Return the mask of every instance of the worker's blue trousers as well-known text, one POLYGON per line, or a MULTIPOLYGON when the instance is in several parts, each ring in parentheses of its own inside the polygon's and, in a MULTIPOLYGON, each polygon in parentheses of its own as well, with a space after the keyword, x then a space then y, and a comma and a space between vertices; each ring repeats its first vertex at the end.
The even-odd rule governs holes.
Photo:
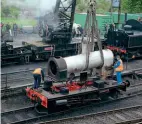
POLYGON ((123 83, 122 82, 121 72, 116 72, 117 83, 119 84, 123 83))
POLYGON ((36 89, 40 87, 41 79, 41 75, 37 74, 35 74, 33 75, 34 79, 34 89, 36 89))

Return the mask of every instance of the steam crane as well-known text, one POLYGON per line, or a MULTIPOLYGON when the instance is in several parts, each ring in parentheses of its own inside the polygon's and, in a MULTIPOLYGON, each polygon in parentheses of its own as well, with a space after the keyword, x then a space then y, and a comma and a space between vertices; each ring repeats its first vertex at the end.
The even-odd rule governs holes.
MULTIPOLYGON (((107 67, 111 67, 113 63, 113 56, 114 58, 112 51, 108 50, 109 49, 103 50, 105 49, 102 50, 101 44, 98 32, 96 18, 96 1, 94 0, 90 0, 87 13, 86 23, 85 27, 84 34, 87 34, 87 37, 82 36, 82 45, 80 46, 81 50, 79 54, 74 56, 62 58, 63 57, 54 57, 50 58, 48 62, 47 69, 48 75, 55 79, 57 79, 53 81, 48 79, 44 82, 44 86, 40 88, 35 90, 35 89, 28 87, 26 89, 27 96, 36 103, 35 107, 39 106, 38 105, 42 106, 50 112, 50 111, 59 110, 56 108, 62 108, 65 106, 69 106, 71 107, 72 105, 90 103, 100 101, 103 97, 104 96, 110 96, 114 97, 118 95, 118 90, 125 90, 126 92, 126 87, 129 86, 129 82, 125 82, 118 86, 116 80, 103 80, 101 79, 101 75, 94 77, 91 74, 91 78, 87 75, 88 70, 93 70, 91 69, 96 68, 102 71, 109 71, 105 68, 107 67), (80 80, 75 80, 73 79, 76 74, 80 72, 80 80), (69 80, 66 79, 69 77, 69 80)), ((40 113, 36 108, 35 110, 39 113, 40 113)))
POLYGON ((42 15, 39 19, 39 35, 41 36, 42 40, 42 41, 27 42, 25 43, 24 44, 29 47, 30 46, 32 50, 32 56, 31 60, 33 61, 38 60, 48 60, 50 56, 61 56, 63 57, 75 55, 77 54, 77 44, 79 43, 75 43, 71 42, 72 34, 72 29, 74 18, 75 8, 76 4, 76 0, 56 0, 56 3, 55 8, 53 11, 48 13, 42 17, 42 15))
POLYGON ((57 0, 56 3, 54 11, 45 15, 45 16, 40 19, 40 23, 41 27, 39 31, 39 35, 44 39, 42 40, 49 43, 60 44, 65 44, 70 43, 71 39, 72 32, 72 28, 74 19, 75 8, 76 4, 76 0, 57 0), (48 32, 47 29, 47 25, 48 27, 48 32))
POLYGON ((107 68, 105 67, 110 67, 112 66, 114 57, 112 51, 111 51, 108 49, 102 50, 102 46, 99 35, 97 27, 96 14, 96 0, 90 0, 88 7, 86 21, 84 29, 84 34, 82 37, 82 42, 80 47, 79 45, 79 54, 75 56, 67 57, 64 58, 60 57, 56 58, 54 57, 49 59, 48 64, 48 74, 56 79, 60 80, 61 78, 65 78, 65 79, 70 75, 76 75, 77 73, 81 73, 90 70, 92 71, 94 67, 96 70, 95 72, 101 71, 100 76, 105 71, 109 71, 105 69, 107 68), (86 33, 87 37, 83 37, 86 33))

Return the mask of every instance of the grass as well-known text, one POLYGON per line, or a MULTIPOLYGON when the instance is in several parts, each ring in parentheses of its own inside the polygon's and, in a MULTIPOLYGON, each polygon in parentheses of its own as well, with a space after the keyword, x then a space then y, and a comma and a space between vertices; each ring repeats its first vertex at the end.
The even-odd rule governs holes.
POLYGON ((14 23, 18 24, 20 26, 25 26, 29 25, 36 26, 37 22, 36 20, 32 19, 21 19, 9 18, 5 18, 1 17, 1 22, 5 23, 3 24, 9 23, 11 25, 14 23))

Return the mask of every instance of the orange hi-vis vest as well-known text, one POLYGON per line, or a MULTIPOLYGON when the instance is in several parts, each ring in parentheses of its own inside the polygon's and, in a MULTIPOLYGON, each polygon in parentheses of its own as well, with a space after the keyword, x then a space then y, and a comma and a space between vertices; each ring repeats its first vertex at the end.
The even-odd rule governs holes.
POLYGON ((120 61, 120 65, 115 69, 116 72, 120 72, 123 71, 124 67, 123 69, 123 63, 121 59, 118 61, 120 61))
POLYGON ((34 70, 33 73, 34 74, 40 74, 41 76, 41 70, 43 69, 40 68, 38 68, 34 70))

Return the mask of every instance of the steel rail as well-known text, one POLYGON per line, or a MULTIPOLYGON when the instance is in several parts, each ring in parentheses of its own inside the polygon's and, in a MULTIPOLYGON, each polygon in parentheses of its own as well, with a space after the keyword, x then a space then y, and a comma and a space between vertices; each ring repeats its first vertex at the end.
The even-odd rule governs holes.
POLYGON ((142 124, 142 118, 135 118, 137 119, 127 120, 129 121, 124 121, 116 123, 117 124, 142 124))
POLYGON ((35 106, 29 106, 22 108, 13 110, 7 111, 1 113, 1 116, 3 116, 10 113, 13 114, 20 111, 25 111, 31 109, 35 108, 33 107, 35 106))
MULTIPOLYGON (((19 91, 21 89, 23 89, 29 86, 32 86, 34 84, 32 83, 29 83, 25 84, 23 86, 23 84, 15 86, 11 86, 3 87, 2 86, 1 93, 5 93, 6 92, 7 93, 13 91, 17 92, 15 91, 18 90, 19 91)), ((134 69, 130 71, 124 72, 124 76, 129 76, 129 74, 134 74, 135 71, 138 71, 142 69, 142 68, 138 69, 134 69)), ((139 84, 131 85, 131 87, 140 86, 141 84, 142 83, 137 83, 139 84)), ((47 79, 48 78, 52 79, 50 80, 57 81, 51 77, 47 75, 47 79)), ((42 82, 41 85, 43 84, 42 82)), ((30 80, 29 78, 28 80, 30 80)), ((76 76, 76 78, 77 78, 77 77, 76 76)), ((31 78, 31 80, 32 80, 32 79, 31 78)), ((21 91, 22 91, 23 90, 21 90, 21 91)), ((19 92, 18 91, 18 93, 19 93, 19 92)))
MULTIPOLYGON (((30 87, 34 84, 30 83, 32 84, 27 84, 18 86, 16 87, 11 87, 10 89, 6 89, 9 90, 4 92, 4 89, 0 91, 2 91, 1 94, 2 92, 1 96, 1 99, 4 99, 8 97, 12 97, 14 94, 19 95, 24 94, 24 90, 23 92, 24 88, 29 87, 30 87), (8 91, 10 94, 7 94, 8 91), (12 93, 13 92, 15 93, 12 93), (4 95, 3 96, 3 94, 4 94, 4 95)), ((139 86, 142 86, 142 83, 138 83, 138 84, 131 85, 130 88, 127 89, 130 90, 138 87, 139 89, 139 86)), ((42 84, 41 83, 41 85, 42 85, 42 84)))
MULTIPOLYGON (((33 69, 23 70, 19 71, 15 71, 6 73, 1 73, 1 75, 12 74, 16 73, 29 72, 34 70, 34 67, 33 69)), ((142 68, 136 68, 138 69, 133 69, 127 70, 122 72, 122 74, 124 74, 127 73, 125 74, 129 73, 133 73, 133 72, 142 70, 142 68)), ((46 68, 43 68, 43 71, 45 69, 46 71, 46 68)))
MULTIPOLYGON (((25 119, 16 121, 16 120, 10 123, 11 124, 23 124, 34 121, 39 120, 46 118, 55 116, 61 114, 67 113, 72 111, 73 110, 78 110, 82 109, 86 107, 93 107, 95 105, 99 105, 108 103, 113 102, 117 102, 115 101, 127 99, 137 96, 142 95, 142 91, 139 91, 139 92, 125 96, 115 99, 111 99, 111 100, 104 101, 97 103, 92 103, 88 105, 85 105, 80 107, 80 106, 75 108, 71 108, 67 110, 59 112, 56 112, 51 114, 47 114, 35 116, 27 119, 26 117, 25 119)), ((11 114, 13 119, 15 117, 13 117, 15 112, 16 115, 18 112, 22 112, 30 109, 27 108, 29 107, 24 107, 26 108, 22 108, 18 110, 14 110, 7 112, 9 111, 5 112, 4 112, 1 114, 2 116, 1 115, 2 119, 4 115, 6 119, 6 117, 9 117, 8 113, 9 114, 11 114)), ((33 105, 32 107, 29 108, 33 109, 33 105)), ((34 109, 33 112, 35 112, 34 109)))
MULTIPOLYGON (((75 121, 81 119, 79 120, 89 117, 94 117, 94 120, 96 116, 99 116, 101 119, 100 115, 101 116, 108 114, 115 114, 122 111, 123 112, 128 110, 133 111, 134 111, 140 108, 142 109, 142 105, 138 105, 134 106, 128 107, 118 109, 110 110, 96 113, 86 114, 78 116, 66 118, 49 121, 45 122, 38 123, 41 124, 47 124, 52 123, 50 124, 59 123, 61 122, 64 123, 67 121, 68 123, 72 121, 75 121)), ((119 122, 115 122, 115 124, 129 124, 127 123, 131 124, 130 123, 132 124, 133 123, 142 121, 142 116, 141 114, 141 118, 137 118, 130 120, 123 121, 119 122)))
MULTIPOLYGON (((11 86, 1 87, 0 91, 1 89, 1 92, 5 92, 3 91, 8 90, 14 89, 21 88, 23 87, 24 89, 24 87, 33 85, 33 83, 29 83, 27 84, 23 84, 16 86, 11 86)), ((24 78, 26 79, 22 78, 21 80, 30 80, 28 81, 33 80, 32 76, 31 78, 24 78)), ((57 81, 48 75, 46 75, 46 77, 54 81, 57 81)), ((18 82, 20 81, 19 79, 18 82)), ((9 83, 8 81, 7 83, 9 83)), ((11 81, 12 83, 12 80, 11 81)), ((6 82, 5 81, 5 83, 6 83, 6 82)), ((3 83, 2 82, 2 84, 3 84, 3 83)))
MULTIPOLYGON (((2 79, 2 83, 3 85, 6 85, 6 87, 3 87, 1 88, 1 91, 5 90, 5 89, 10 89, 11 88, 13 89, 14 87, 11 86, 7 86, 8 84, 7 83, 10 83, 14 81, 19 82, 19 81, 25 81, 25 80, 29 80, 30 81, 30 80, 33 80, 32 76, 31 78, 30 77, 29 78, 18 78, 18 79, 16 79, 14 78, 14 79, 5 79, 5 81, 3 81, 3 79, 2 79), (7 85, 6 84, 7 84, 7 85)), ((135 69, 136 70, 126 71, 122 73, 123 76, 130 75, 130 74, 133 74, 135 71, 141 70, 141 69, 135 69)), ((46 74, 47 78, 50 78, 53 79, 54 81, 57 81, 51 77, 47 75, 46 74)), ((31 83, 28 84, 27 85, 31 85, 31 83)), ((79 77, 78 75, 76 78, 79 77)), ((114 76, 117 76, 114 74, 114 76)), ((22 86, 22 85, 21 86, 22 86)), ((16 87, 17 87, 17 86, 16 87)))

